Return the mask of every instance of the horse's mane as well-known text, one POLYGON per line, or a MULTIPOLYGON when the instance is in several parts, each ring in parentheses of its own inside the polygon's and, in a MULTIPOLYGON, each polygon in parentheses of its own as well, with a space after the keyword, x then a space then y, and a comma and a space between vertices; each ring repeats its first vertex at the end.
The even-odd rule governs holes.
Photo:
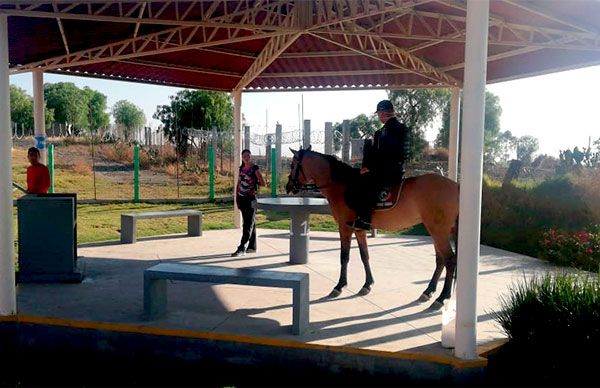
POLYGON ((353 180, 360 174, 360 170, 349 165, 341 161, 333 155, 324 154, 314 151, 308 151, 326 160, 330 164, 331 178, 332 180, 341 183, 347 183, 353 180))

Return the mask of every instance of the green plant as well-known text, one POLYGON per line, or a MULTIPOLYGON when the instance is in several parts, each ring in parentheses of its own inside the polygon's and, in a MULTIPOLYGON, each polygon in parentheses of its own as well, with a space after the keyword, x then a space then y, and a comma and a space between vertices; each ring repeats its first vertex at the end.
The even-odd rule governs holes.
POLYGON ((596 381, 596 362, 593 356, 600 345, 600 286, 599 279, 589 274, 561 273, 534 276, 527 280, 514 284, 509 290, 508 296, 500 297, 501 309, 491 314, 508 336, 509 341, 490 361, 491 374, 500 379, 511 379, 499 371, 509 372, 521 376, 519 382, 525 384, 534 383, 542 386, 568 383, 569 386, 596 381))
POLYGON ((582 269, 592 271, 597 270, 600 264, 600 225, 593 225, 592 227, 574 232, 569 232, 552 229, 544 232, 540 250, 540 257, 546 259, 559 265, 568 266, 573 266, 582 269))

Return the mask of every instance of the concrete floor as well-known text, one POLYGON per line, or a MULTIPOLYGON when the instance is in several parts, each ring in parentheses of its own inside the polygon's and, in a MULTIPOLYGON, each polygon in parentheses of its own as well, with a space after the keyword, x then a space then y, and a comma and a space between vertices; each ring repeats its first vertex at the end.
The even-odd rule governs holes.
MULTIPOLYGON (((84 282, 75 284, 19 284, 17 288, 19 316, 49 317, 68 320, 97 322, 248 336, 362 350, 452 355, 452 350, 441 347, 441 312, 426 312, 429 303, 419 304, 415 302, 427 285, 434 268, 434 251, 429 237, 415 236, 369 238, 369 248, 375 284, 370 294, 363 297, 356 294, 364 282, 364 273, 355 240, 352 248, 348 276, 349 284, 340 297, 333 299, 326 298, 339 278, 339 240, 336 232, 311 232, 309 262, 303 266, 288 264, 289 239, 287 230, 258 230, 258 252, 235 258, 230 256, 239 242, 240 230, 207 231, 200 237, 168 236, 138 239, 137 244, 106 243, 79 247, 79 263, 85 274, 84 282), (168 286, 168 314, 163 318, 149 322, 143 319, 143 270, 159 262, 170 262, 310 273, 310 329, 302 336, 293 336, 290 329, 292 321, 291 290, 233 285, 217 285, 188 282, 171 282, 168 286)), ((477 342, 482 346, 505 337, 491 313, 499 307, 499 297, 506 294, 510 285, 534 274, 554 270, 552 266, 541 260, 493 248, 482 246, 479 270, 477 342)), ((437 292, 443 288, 441 280, 437 292)))

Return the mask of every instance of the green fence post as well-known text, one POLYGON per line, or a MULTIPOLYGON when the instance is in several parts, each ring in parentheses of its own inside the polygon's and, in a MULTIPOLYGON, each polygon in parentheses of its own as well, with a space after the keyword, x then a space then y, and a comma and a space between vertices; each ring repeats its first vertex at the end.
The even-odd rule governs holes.
POLYGON ((134 198, 134 202, 139 202, 139 147, 136 143, 136 145, 134 145, 134 198))
POLYGON ((213 202, 215 194, 214 189, 214 153, 212 144, 208 144, 208 152, 209 174, 209 200, 213 202))
POLYGON ((271 168, 272 172, 271 174, 272 178, 271 185, 271 197, 275 198, 276 196, 277 198, 277 171, 276 154, 276 150, 273 146, 273 148, 271 148, 271 168))
POLYGON ((54 193, 54 154, 54 148, 53 144, 48 144, 47 159, 47 160, 50 178, 50 186, 48 192, 50 193, 54 193))

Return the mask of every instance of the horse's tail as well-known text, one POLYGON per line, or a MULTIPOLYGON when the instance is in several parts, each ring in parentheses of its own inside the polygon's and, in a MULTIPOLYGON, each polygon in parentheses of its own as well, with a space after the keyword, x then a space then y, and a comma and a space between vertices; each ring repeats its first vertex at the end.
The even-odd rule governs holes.
POLYGON ((454 225, 451 227, 450 234, 450 238, 454 245, 454 254, 457 255, 458 253, 458 236, 459 220, 459 216, 457 215, 454 225))
MULTIPOLYGON (((459 215, 457 215, 454 226, 451 229, 451 242, 453 242, 454 246, 454 256, 457 263, 458 253, 458 239, 459 219, 459 215)), ((456 283, 457 277, 457 271, 458 265, 456 265, 454 270, 453 285, 454 289, 453 292, 455 292, 456 283)))

